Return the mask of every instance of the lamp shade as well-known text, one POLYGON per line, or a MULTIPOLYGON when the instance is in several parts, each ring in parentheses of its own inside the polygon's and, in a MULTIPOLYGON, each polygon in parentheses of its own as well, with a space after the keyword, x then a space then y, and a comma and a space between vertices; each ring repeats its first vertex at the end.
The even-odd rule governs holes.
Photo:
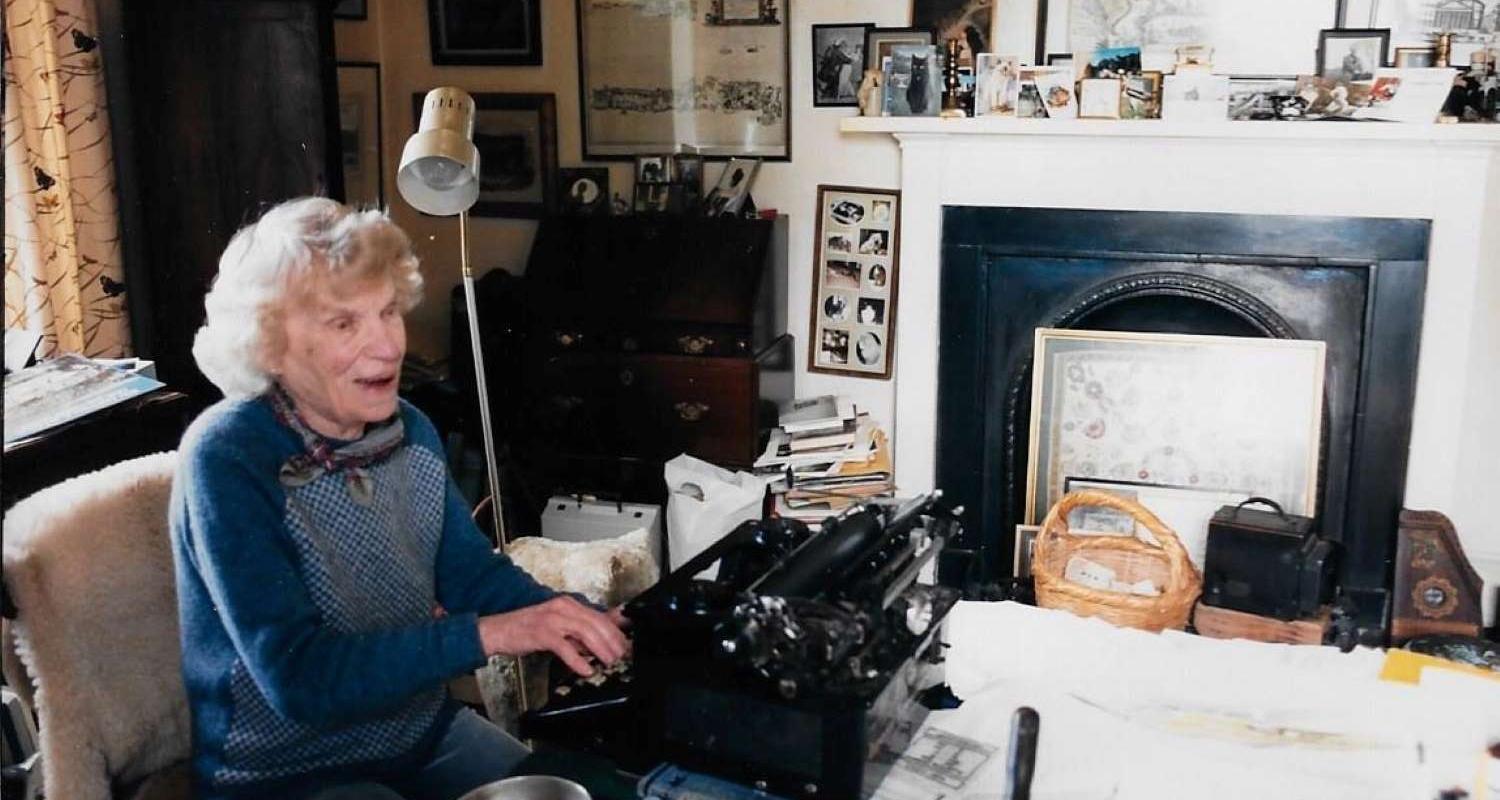
POLYGON ((430 91, 424 99, 418 131, 408 139, 403 149, 397 176, 397 187, 402 197, 415 208, 425 213, 442 216, 454 215, 467 210, 478 199, 480 156, 472 141, 476 105, 470 95, 457 87, 440 87, 430 91))

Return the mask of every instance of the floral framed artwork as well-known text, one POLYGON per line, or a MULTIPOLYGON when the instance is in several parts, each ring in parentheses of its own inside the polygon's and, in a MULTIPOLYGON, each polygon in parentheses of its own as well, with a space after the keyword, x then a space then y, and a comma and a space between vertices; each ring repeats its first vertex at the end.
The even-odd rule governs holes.
POLYGON ((382 124, 380 101, 380 65, 373 62, 340 61, 336 64, 337 76, 341 159, 344 189, 344 202, 357 207, 378 208, 384 206, 381 134, 382 124))
MULTIPOLYGON (((476 109, 473 141, 480 154, 480 195, 469 214, 478 217, 540 217, 554 210, 557 178, 556 117, 554 94, 494 93, 473 92, 476 109)), ((420 119, 421 105, 426 92, 413 93, 413 131, 420 119)))
POLYGON ((428 0, 429 26, 432 60, 433 65, 542 65, 540 0, 428 0))
POLYGON ((900 191, 894 190, 831 185, 818 186, 808 360, 809 371, 889 380, 893 364, 892 347, 896 321, 898 278, 900 191))
POLYGON ((1032 373, 1033 383, 1025 521, 1036 525, 1074 480, 1121 481, 1268 497, 1292 513, 1315 516, 1321 440, 1326 344, 1318 341, 1038 328, 1035 333, 1032 373))

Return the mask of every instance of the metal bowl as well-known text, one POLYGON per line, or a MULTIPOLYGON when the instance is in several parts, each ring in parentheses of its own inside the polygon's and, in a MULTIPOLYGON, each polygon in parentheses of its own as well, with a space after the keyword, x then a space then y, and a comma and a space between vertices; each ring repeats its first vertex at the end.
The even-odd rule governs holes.
POLYGON ((589 793, 579 784, 563 778, 541 775, 527 775, 507 778, 483 785, 462 796, 459 800, 591 800, 589 793))

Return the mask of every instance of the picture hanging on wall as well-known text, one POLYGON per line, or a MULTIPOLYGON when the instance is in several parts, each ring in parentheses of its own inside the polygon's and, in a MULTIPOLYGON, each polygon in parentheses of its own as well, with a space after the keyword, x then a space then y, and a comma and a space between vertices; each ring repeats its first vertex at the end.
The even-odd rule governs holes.
POLYGON ((372 62, 337 62, 337 75, 341 159, 345 202, 356 207, 377 208, 384 206, 381 146, 380 65, 372 62))
POLYGON ((958 64, 974 66, 976 54, 990 52, 993 0, 913 0, 911 17, 913 26, 934 28, 939 45, 954 37, 960 41, 958 64))
MULTIPOLYGON (((555 97, 551 94, 500 93, 472 92, 476 110, 473 141, 480 154, 480 195, 470 214, 477 217, 539 217, 554 210, 557 179, 557 158, 555 97)), ((413 131, 419 119, 425 92, 415 92, 413 96, 413 131)))
POLYGON ((542 65, 540 0, 428 0, 429 30, 433 65, 542 65))
MULTIPOLYGON (((1399 47, 1428 47, 1438 33, 1452 33, 1456 50, 1460 44, 1482 42, 1500 33, 1500 4, 1475 0, 1451 0, 1444 2, 1429 0, 1341 0, 1341 13, 1337 27, 1348 28, 1391 29, 1391 42, 1399 47)), ((1455 60, 1451 63, 1467 66, 1468 60, 1455 60)))
POLYGON ((891 56, 892 48, 899 45, 936 45, 936 35, 932 28, 906 27, 908 28, 871 28, 867 32, 864 50, 865 58, 865 70, 881 70, 887 57, 891 56))
POLYGON ((857 91, 863 78, 865 37, 868 30, 874 28, 873 24, 822 24, 812 26, 813 60, 813 106, 818 107, 854 107, 858 106, 857 91))
POLYGON ((886 379, 892 373, 898 278, 900 191, 832 185, 819 185, 818 192, 808 359, 808 371, 886 379))

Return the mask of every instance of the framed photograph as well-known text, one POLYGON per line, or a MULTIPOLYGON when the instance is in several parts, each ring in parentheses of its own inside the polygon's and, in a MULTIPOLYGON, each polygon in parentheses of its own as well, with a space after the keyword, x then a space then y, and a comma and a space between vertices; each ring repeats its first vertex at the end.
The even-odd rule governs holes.
POLYGON ((661 184, 673 182, 673 161, 670 155, 642 155, 635 158, 635 179, 636 183, 661 184))
POLYGON ((1357 110, 1369 105, 1373 86, 1367 82, 1350 82, 1337 79, 1305 75, 1297 77, 1295 93, 1303 105, 1303 115, 1309 118, 1342 117, 1353 118, 1357 110))
POLYGON ((1074 63, 1074 55, 1071 53, 1047 53, 1045 61, 1045 66, 1072 66, 1074 63))
POLYGON ((1399 68, 1428 68, 1435 66, 1436 56, 1436 49, 1429 47, 1396 47, 1394 51, 1393 66, 1399 68))
POLYGON ((1307 102, 1298 102, 1295 77, 1231 77, 1228 104, 1228 119, 1239 121, 1293 119, 1301 116, 1306 112, 1307 102))
POLYGON ((913 26, 933 29, 936 36, 935 44, 941 45, 949 39, 957 39, 959 43, 959 65, 975 65, 977 53, 989 52, 992 29, 992 0, 912 0, 911 21, 913 26))
POLYGON ((382 149, 381 145, 382 125, 380 101, 380 67, 378 63, 343 61, 336 64, 337 75, 341 158, 344 189, 343 201, 353 207, 380 208, 384 206, 382 149))
POLYGON ((695 154, 673 154, 671 158, 671 172, 674 177, 674 181, 687 187, 690 194, 702 195, 704 182, 703 171, 704 158, 695 154))
POLYGON ((974 115, 1015 116, 1020 94, 1020 69, 1018 56, 1000 56, 989 53, 981 53, 976 57, 977 80, 974 104, 974 115))
POLYGON ((898 117, 923 116, 938 116, 941 109, 942 79, 942 63, 935 45, 897 45, 891 48, 891 55, 885 63, 883 92, 886 115, 898 117))
POLYGON ((1041 525, 1017 525, 1015 529, 1012 577, 1019 579, 1031 577, 1031 566, 1033 558, 1035 540, 1041 529, 1041 525))
POLYGON ((936 45, 937 39, 934 30, 929 27, 908 27, 904 28, 872 28, 867 31, 864 49, 865 57, 865 69, 882 70, 884 63, 884 59, 891 55, 891 48, 900 45, 936 45))
POLYGON ((540 0, 427 0, 432 61, 433 65, 539 65, 543 64, 541 31, 540 0))
MULTIPOLYGON (((1208 524, 1214 513, 1224 505, 1236 505, 1254 496, 1244 491, 1205 489, 1194 486, 1176 486, 1130 481, 1095 480, 1070 476, 1064 479, 1064 493, 1092 488, 1139 502, 1158 517, 1176 534, 1196 566, 1203 569, 1208 524)), ((1110 509, 1081 506, 1069 513, 1068 526, 1070 533, 1082 535, 1137 535, 1137 524, 1129 515, 1110 509)))
POLYGON ((1375 69, 1387 66, 1386 57, 1390 36, 1390 29, 1325 29, 1320 32, 1315 74, 1322 78, 1352 82, 1373 80, 1375 69))
POLYGON ((636 155, 689 151, 711 158, 750 157, 780 161, 791 158, 789 25, 785 17, 786 3, 769 0, 715 0, 711 3, 674 2, 650 3, 577 0, 579 47, 579 96, 584 160, 630 160, 636 155))
MULTIPOLYGON (((1035 63, 1042 63, 1046 53, 1073 52, 1081 58, 1101 48, 1124 42, 1140 46, 1145 69, 1169 69, 1175 48, 1182 45, 1214 44, 1214 71, 1225 74, 1299 74, 1306 71, 1307 53, 1319 30, 1336 25, 1338 0, 1223 0, 1161 3, 1156 0, 1038 0, 1035 63)), ((1383 5, 1390 0, 1362 0, 1383 5)), ((1432 0, 1401 0, 1428 3, 1432 0)))
POLYGON ((333 5, 333 19, 360 20, 368 19, 368 0, 337 0, 333 5))
POLYGON ((893 363, 891 350, 895 328, 898 277, 900 192, 895 190, 829 185, 819 185, 818 192, 809 343, 807 362, 809 371, 889 380, 893 363))
POLYGON ((1031 417, 1025 522, 1036 525, 1067 489, 1069 479, 1138 483, 1268 497, 1292 513, 1315 516, 1323 413, 1326 344, 1321 341, 1038 328, 1035 333, 1031 417))
POLYGON ((1157 71, 1145 71, 1138 74, 1122 77, 1121 119, 1154 119, 1160 117, 1160 103, 1163 74, 1157 71))
POLYGON ((559 206, 561 213, 569 215, 606 215, 610 214, 611 198, 609 187, 609 169, 602 167, 559 168, 559 206))
POLYGON ((715 187, 705 198, 706 212, 707 216, 734 216, 740 212, 748 196, 759 166, 760 161, 753 159, 731 159, 726 165, 715 187))
POLYGON ((1117 77, 1141 71, 1141 47, 1127 46, 1125 47, 1110 47, 1097 49, 1089 56, 1089 68, 1087 73, 1088 77, 1117 77))
POLYGON ((858 107, 857 91, 863 78, 865 37, 868 31, 874 28, 874 23, 855 24, 817 24, 812 26, 813 103, 815 107, 858 107))
POLYGON ((1086 119, 1119 119, 1122 115, 1122 103, 1123 81, 1119 78, 1086 78, 1079 82, 1078 117, 1086 119))
MULTIPOLYGON (((557 158, 555 97, 551 94, 522 94, 472 92, 476 107, 474 142, 480 153, 480 195, 470 214, 477 217, 540 217, 555 209, 554 197, 557 184, 557 158)), ((425 91, 413 93, 413 131, 418 123, 425 91)))

